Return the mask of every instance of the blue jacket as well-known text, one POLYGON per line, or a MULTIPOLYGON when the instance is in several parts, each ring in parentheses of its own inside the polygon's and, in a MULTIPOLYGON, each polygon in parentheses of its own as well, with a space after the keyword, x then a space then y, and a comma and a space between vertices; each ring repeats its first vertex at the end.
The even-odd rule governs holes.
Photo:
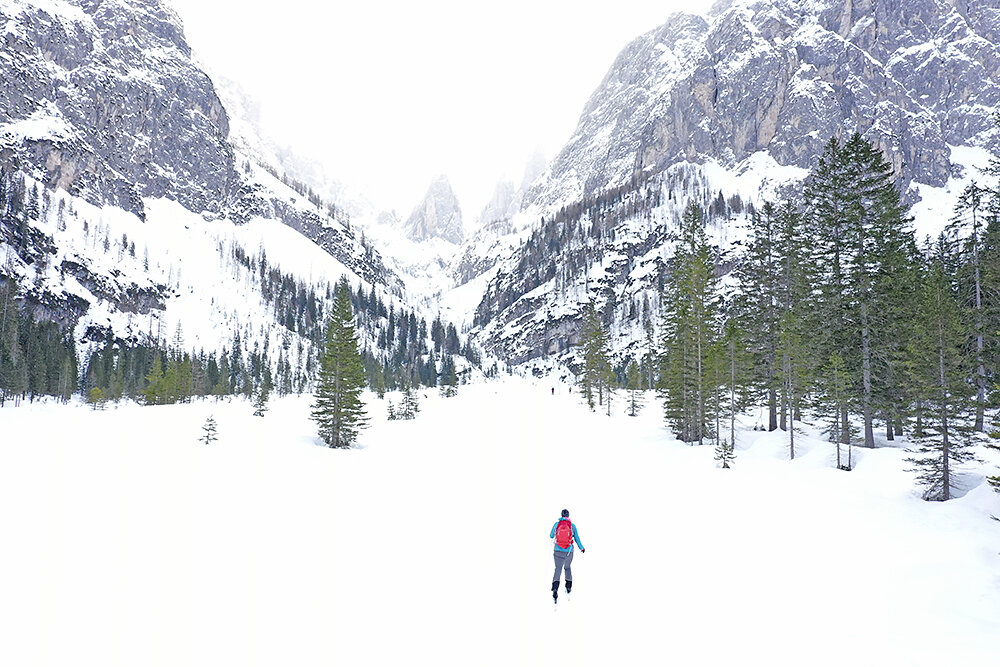
MULTIPOLYGON (((576 526, 571 521, 571 525, 573 538, 568 548, 562 548, 557 544, 554 545, 554 550, 562 552, 571 552, 573 549, 573 540, 582 550, 584 548, 578 534, 576 526)), ((556 532, 559 522, 558 520, 553 526, 550 532, 550 538, 554 539, 556 535, 556 532)))

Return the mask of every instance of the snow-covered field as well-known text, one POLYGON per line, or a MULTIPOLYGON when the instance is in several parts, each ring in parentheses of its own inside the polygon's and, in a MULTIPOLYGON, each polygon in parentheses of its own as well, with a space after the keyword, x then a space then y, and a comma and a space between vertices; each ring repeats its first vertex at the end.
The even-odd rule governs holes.
POLYGON ((613 665, 620 664, 717 665, 993 665, 1000 636, 1000 523, 1000 497, 980 485, 960 499, 941 504, 921 501, 899 449, 862 451, 851 474, 832 469, 829 446, 803 437, 798 459, 786 461, 783 435, 744 431, 734 469, 716 469, 710 447, 689 447, 669 439, 654 403, 639 417, 591 415, 564 386, 509 380, 463 387, 456 398, 427 397, 415 422, 384 421, 384 404, 372 398, 373 423, 358 449, 337 452, 316 445, 307 396, 276 399, 264 419, 252 417, 249 405, 240 401, 157 407, 122 406, 95 413, 81 406, 25 405, 0 411, 0 665, 125 665, 613 665), (549 591, 552 563, 549 531, 563 506, 570 510, 587 551, 574 559, 575 596, 553 608, 549 591), (207 447, 197 441, 209 413, 219 422, 219 441, 207 447))

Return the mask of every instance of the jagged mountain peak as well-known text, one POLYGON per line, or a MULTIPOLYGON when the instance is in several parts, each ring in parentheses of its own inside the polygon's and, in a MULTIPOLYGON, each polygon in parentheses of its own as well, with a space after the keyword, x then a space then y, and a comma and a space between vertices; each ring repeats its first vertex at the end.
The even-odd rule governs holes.
POLYGON ((763 151, 781 165, 808 169, 829 137, 858 130, 887 153, 904 187, 913 182, 942 186, 953 172, 950 145, 986 146, 995 137, 989 113, 1000 104, 1000 49, 995 38, 1000 32, 1000 11, 988 0, 954 3, 943 0, 913 0, 902 3, 878 3, 871 0, 727 0, 716 4, 707 17, 678 13, 657 29, 645 33, 626 46, 586 105, 574 136, 553 162, 551 178, 531 190, 524 205, 537 204, 542 211, 627 182, 637 173, 661 171, 680 161, 715 161, 729 168, 763 151))
POLYGON ((483 209, 479 217, 479 226, 481 227, 506 218, 510 215, 510 210, 515 198, 516 192, 513 182, 503 179, 497 182, 492 196, 483 209))
POLYGON ((440 175, 432 181, 422 202, 414 208, 406 223, 406 232, 409 239, 419 242, 439 238, 454 244, 462 243, 464 236, 461 208, 446 175, 440 175))

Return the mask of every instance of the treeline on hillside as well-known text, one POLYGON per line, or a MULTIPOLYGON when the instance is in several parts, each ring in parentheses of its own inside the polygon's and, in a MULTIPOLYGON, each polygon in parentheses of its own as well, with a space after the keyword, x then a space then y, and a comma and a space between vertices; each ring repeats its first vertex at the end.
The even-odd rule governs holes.
MULTIPOLYGON (((318 209, 325 212, 331 219, 339 221, 350 230, 351 224, 350 215, 346 210, 331 202, 326 201, 309 185, 290 176, 286 173, 268 164, 261 162, 259 166, 285 185, 305 198, 318 209)), ((251 168, 249 160, 244 162, 244 169, 249 172, 251 168)))
POLYGON ((616 374, 609 367, 606 338, 599 323, 584 328, 582 384, 585 396, 597 395, 599 403, 623 373, 634 386, 655 387, 663 399, 665 420, 682 442, 716 444, 717 456, 727 467, 732 460, 736 413, 752 405, 762 406, 768 415, 761 428, 787 431, 789 457, 796 457, 795 425, 807 409, 823 420, 829 439, 837 444, 837 465, 850 470, 853 444, 874 448, 878 428, 889 441, 905 433, 921 448, 913 459, 929 499, 949 499, 958 484, 954 465, 968 459, 973 441, 1000 427, 986 418, 1000 398, 997 389, 1000 347, 1000 188, 972 184, 961 194, 953 218, 938 239, 916 240, 889 165, 876 148, 857 134, 844 143, 831 139, 798 198, 764 205, 749 212, 750 233, 735 269, 738 287, 724 297, 718 273, 719 250, 708 242, 704 207, 692 202, 683 214, 677 248, 667 268, 658 338, 648 334, 645 353, 616 374), (637 372, 640 362, 649 372, 637 372))
POLYGON ((102 347, 92 352, 86 361, 81 392, 91 402, 128 398, 155 405, 183 402, 195 396, 219 396, 238 395, 251 396, 265 388, 284 394, 305 390, 308 385, 308 368, 295 368, 285 355, 278 355, 277 372, 273 373, 268 349, 255 346, 247 350, 237 334, 232 344, 220 353, 200 351, 192 353, 186 349, 182 329, 178 327, 170 344, 136 344, 118 339, 109 331, 102 347))
MULTIPOLYGON (((475 366, 481 364, 479 352, 470 344, 462 342, 454 324, 443 322, 438 315, 430 324, 411 310, 399 308, 383 299, 374 287, 367 291, 360 285, 350 290, 350 297, 361 339, 361 347, 369 385, 373 388, 401 389, 409 383, 433 386, 441 372, 441 364, 447 357, 462 356, 475 366)), ((317 345, 322 345, 335 288, 327 282, 316 288, 270 264, 263 250, 259 256, 249 256, 240 246, 233 246, 233 256, 236 262, 258 277, 261 295, 271 308, 275 320, 289 330, 317 345)))
MULTIPOLYGON (((169 342, 164 334, 141 341, 120 339, 109 331, 89 330, 86 335, 91 351, 77 360, 75 342, 52 322, 36 320, 23 294, 19 294, 11 264, 0 269, 0 401, 48 396, 67 399, 75 392, 105 400, 128 398, 155 403, 183 401, 193 396, 259 393, 264 386, 281 394, 309 391, 318 369, 318 351, 323 344, 333 289, 330 284, 310 285, 269 263, 264 251, 255 257, 235 243, 228 249, 234 269, 244 271, 267 305, 275 322, 285 330, 275 346, 266 337, 259 343, 248 344, 252 334, 245 322, 234 322, 232 340, 220 351, 197 351, 186 348, 180 329, 169 342)), ((480 364, 478 350, 461 340, 454 325, 436 318, 430 323, 412 311, 385 302, 373 287, 367 291, 360 285, 351 291, 368 384, 378 391, 399 389, 409 385, 435 385, 455 364, 454 357, 461 355, 476 367, 480 364)), ((0 220, 3 239, 28 266, 47 261, 46 238, 31 225, 48 206, 49 191, 29 183, 21 172, 0 169, 0 220)), ((135 248, 123 238, 121 247, 135 248)))
MULTIPOLYGON (((280 324, 300 338, 287 337, 276 351, 268 343, 247 345, 238 332, 222 352, 188 351, 180 326, 170 342, 138 343, 117 338, 109 329, 103 339, 81 364, 83 371, 78 375, 74 344, 53 322, 35 322, 16 298, 12 283, 0 283, 0 400, 33 400, 41 395, 67 399, 75 392, 101 401, 128 398, 152 404, 174 403, 198 396, 253 395, 272 390, 281 395, 309 391, 318 369, 317 351, 323 345, 329 302, 325 293, 318 294, 282 272, 269 267, 266 293, 280 324)), ((414 386, 437 386, 442 378, 455 373, 455 357, 460 355, 474 365, 481 363, 477 349, 461 341, 453 324, 435 318, 430 325, 411 311, 386 305, 378 295, 360 288, 350 292, 356 323, 364 341, 362 356, 368 386, 379 392, 414 386)))
POLYGON ((77 390, 77 363, 73 342, 52 322, 35 322, 27 311, 18 307, 15 301, 13 284, 0 277, 0 407, 8 400, 18 401, 25 397, 32 401, 35 397, 49 395, 67 399, 77 390))
POLYGON ((42 198, 47 203, 49 195, 44 190, 40 193, 37 184, 29 185, 23 172, 0 163, 0 239, 22 253, 28 253, 38 241, 43 241, 45 237, 31 227, 31 221, 38 220, 41 214, 42 198))
MULTIPOLYGON (((179 329, 170 345, 133 345, 111 337, 87 360, 81 392, 87 397, 97 387, 102 397, 113 399, 127 397, 154 404, 171 403, 207 395, 241 395, 249 397, 273 391, 280 395, 309 391, 318 371, 318 351, 323 348, 333 295, 332 287, 325 284, 317 289, 267 263, 266 256, 249 256, 240 247, 233 247, 234 259, 260 279, 260 290, 276 321, 299 338, 287 336, 276 352, 266 341, 262 348, 256 344, 248 350, 238 334, 218 355, 214 352, 188 353, 179 329)), ((480 364, 479 354, 469 343, 462 344, 454 325, 435 318, 430 325, 415 312, 387 305, 374 289, 367 291, 361 285, 349 294, 362 344, 361 352, 367 385, 378 393, 413 386, 436 386, 455 366, 454 356, 461 355, 474 365, 480 364)))
MULTIPOLYGON (((565 206, 549 218, 543 217, 528 239, 517 251, 518 262, 506 277, 511 284, 498 281, 491 284, 476 312, 474 324, 483 327, 497 314, 513 304, 521 296, 554 279, 554 289, 561 293, 589 271, 591 266, 603 263, 607 251, 615 242, 622 222, 642 218, 651 219, 653 211, 693 188, 689 174, 683 171, 679 173, 661 173, 650 176, 635 176, 627 183, 601 192, 565 206)), ((727 198, 720 191, 715 194, 700 192, 699 199, 710 220, 726 219, 743 212, 745 206, 738 194, 727 198)), ((666 230, 657 226, 643 242, 621 244, 617 249, 624 253, 629 261, 666 241, 666 230)), ((606 325, 610 322, 614 307, 606 302, 601 312, 606 325)))

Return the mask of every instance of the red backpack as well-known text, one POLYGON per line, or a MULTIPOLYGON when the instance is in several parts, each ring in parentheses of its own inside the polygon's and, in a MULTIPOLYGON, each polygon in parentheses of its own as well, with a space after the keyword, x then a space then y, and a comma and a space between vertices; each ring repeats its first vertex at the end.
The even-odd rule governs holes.
POLYGON ((571 546, 573 539, 572 525, 570 519, 560 519, 556 531, 556 544, 563 549, 567 549, 571 546))

